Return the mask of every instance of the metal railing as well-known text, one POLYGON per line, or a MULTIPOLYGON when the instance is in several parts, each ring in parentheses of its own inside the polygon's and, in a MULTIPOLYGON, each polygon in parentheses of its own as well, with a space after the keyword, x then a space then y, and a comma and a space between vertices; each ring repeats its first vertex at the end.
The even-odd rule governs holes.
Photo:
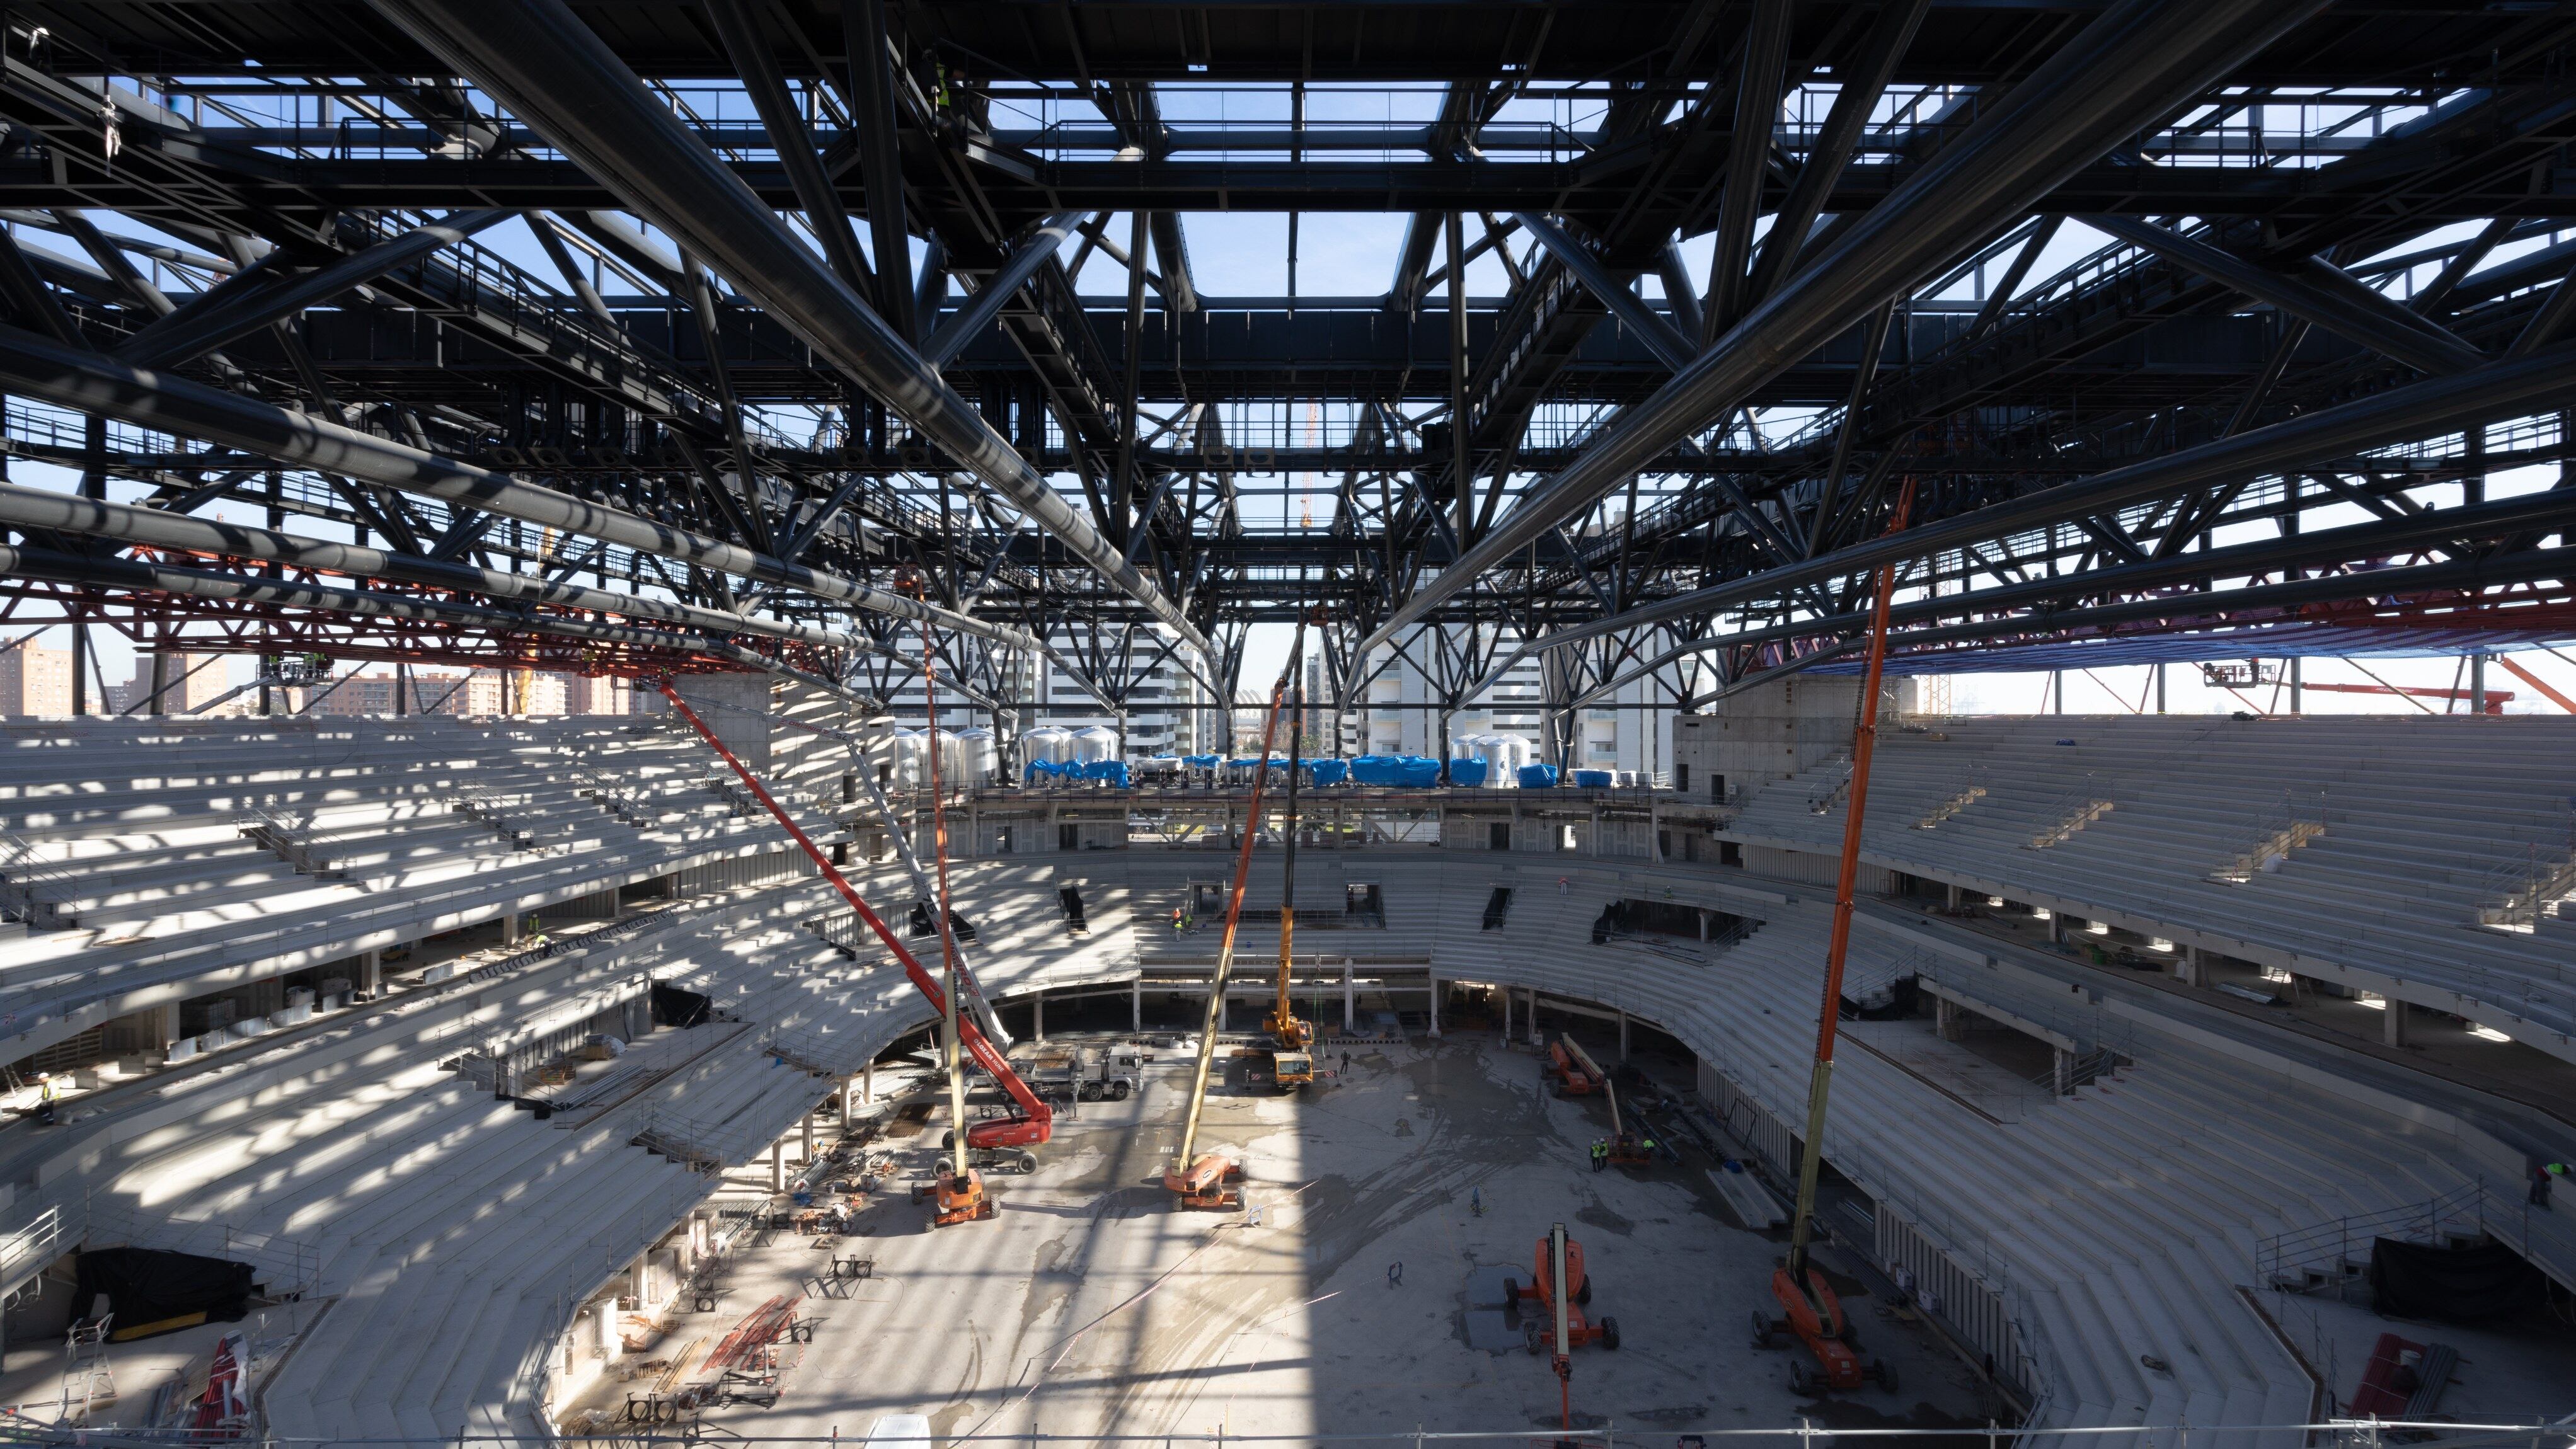
POLYGON ((2340 1283, 2366 1270, 2372 1245, 2382 1237, 2417 1243, 2437 1243, 2450 1236, 2483 1236, 2487 1234, 2483 1179, 2423 1203, 2366 1214, 2351 1215, 2262 1239, 2256 1249, 2258 1281, 2270 1289, 2303 1292, 2340 1283))
POLYGON ((346 872, 335 859, 315 849, 308 830, 277 809, 263 804, 245 807, 237 822, 242 834, 277 855, 300 873, 320 879, 336 880, 345 878, 346 872))
POLYGON ((14 834, 0 833, 0 920, 18 920, 33 929, 68 929, 77 925, 77 909, 68 903, 75 878, 64 863, 45 860, 38 846, 14 834))
POLYGON ((2274 859, 2286 860, 2292 850, 2326 834, 2327 791, 2322 787, 2312 791, 2283 790, 2279 802, 2258 816, 2254 825, 2259 837, 2254 844, 2209 875, 2210 880, 2235 884, 2249 883, 2274 859))
POLYGON ((2477 893, 2486 904, 2479 906, 2476 919, 2480 926, 2528 934, 2536 932, 2541 921, 2566 901, 2576 897, 2576 853, 2563 860, 2555 860, 2536 845, 2530 846, 2527 860, 2489 871, 2477 893))

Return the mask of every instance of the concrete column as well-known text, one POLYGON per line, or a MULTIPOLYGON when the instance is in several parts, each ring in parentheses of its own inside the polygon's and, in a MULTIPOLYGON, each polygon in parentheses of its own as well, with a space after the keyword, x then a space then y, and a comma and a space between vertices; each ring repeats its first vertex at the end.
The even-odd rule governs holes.
POLYGON ((1440 1009, 1443 986, 1435 974, 1428 978, 1428 1036, 1433 1039, 1439 1039, 1442 1035, 1440 1020, 1440 1009))
POLYGON ((369 950, 360 957, 359 974, 356 988, 371 998, 381 990, 381 968, 382 962, 380 950, 369 950))
POLYGON ((2470 654, 2471 698, 2472 716, 2483 717, 2487 709, 2486 664, 2488 656, 2483 650, 2470 654))
POLYGON ((1131 983, 1131 1032, 1142 1032, 1141 1011, 1141 979, 1131 983))
POLYGON ((778 1193, 785 1191, 786 1179, 784 1156, 784 1138, 773 1142, 770 1158, 770 1192, 778 1193))
POLYGON ((840 1106, 839 1113, 843 1129, 846 1132, 855 1119, 857 1077, 843 1079, 840 1085, 840 1106))
POLYGON ((598 1351, 604 1363, 615 1363, 621 1355, 622 1345, 618 1330, 619 1311, 615 1299, 611 1297, 600 1301, 596 1309, 598 1351))
POLYGON ((520 913, 514 909, 502 917, 504 944, 516 944, 521 940, 522 919, 520 913))
POLYGON ((872 1060, 864 1065, 860 1079, 861 1088, 860 1105, 873 1105, 875 1100, 873 1086, 874 1064, 872 1060))
POLYGON ((2068 1095, 2072 1089, 2071 1079, 2073 1056, 2063 1048, 2052 1048, 2052 1079, 2054 1092, 2060 1096, 2068 1095))
POLYGON ((1528 1022, 1528 1040, 1533 1047, 1545 1044, 1537 1015, 1537 989, 1533 987, 1528 989, 1525 999, 1528 1022))
POLYGON ((1346 1036, 1355 1030, 1355 995, 1352 964, 1346 957, 1342 973, 1343 995, 1344 1000, 1343 1027, 1346 1036))
POLYGON ((1622 1008, 1618 1014, 1618 1056, 1623 1062, 1630 1057, 1630 1018, 1622 1008))
POLYGON ((2201 948, 2184 944, 2178 950, 2175 974, 2185 984, 2191 986, 2201 986, 2206 984, 2206 962, 2201 948))
POLYGON ((2386 999, 2383 1026, 2383 1044, 2394 1049, 2409 1046, 2411 1006, 2404 1001, 2391 997, 2386 999))
POLYGON ((629 1267, 630 1289, 637 1302, 639 1311, 648 1310, 653 1298, 649 1281, 650 1264, 649 1251, 638 1254, 629 1267))
POLYGON ((1958 1011, 1955 1003, 1945 997, 1934 997, 1936 1035, 1946 1041, 1955 1041, 1959 1039, 1958 1011))
POLYGON ((1698 937, 1700 944, 1705 945, 1709 939, 1709 912, 1705 909, 1700 909, 1695 912, 1698 937))
POLYGON ((171 1000, 154 1010, 155 1035, 158 1045, 165 1050, 180 1038, 180 1003, 171 1000))
POLYGON ((2052 910, 2048 925, 2048 939, 2051 944, 2063 944, 2065 940, 2066 918, 2062 913, 2052 910))
POLYGON ((1502 1040, 1507 1043, 1512 1039, 1512 1020, 1513 990, 1507 986, 1502 989, 1503 1014, 1502 1029, 1502 1040))
POLYGON ((801 1138, 802 1162, 809 1164, 816 1159, 816 1112, 810 1108, 801 1121, 801 1138))
POLYGON ((1947 908, 1954 911, 1958 910, 1962 904, 1962 888, 1955 884, 1946 885, 1945 896, 1947 908))
POLYGON ((1043 988, 1037 994, 1033 1002, 1033 1041, 1042 1044, 1045 1040, 1045 1000, 1043 988))

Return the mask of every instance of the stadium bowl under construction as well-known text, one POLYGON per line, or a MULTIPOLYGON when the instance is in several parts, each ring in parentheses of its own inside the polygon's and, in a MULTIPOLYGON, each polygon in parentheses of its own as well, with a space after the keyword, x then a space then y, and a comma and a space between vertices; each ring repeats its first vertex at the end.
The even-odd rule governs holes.
POLYGON ((2576 21, 2565 4, 2449 0, 1082 0, 16 0, 0 37, 0 1440, 48 1449, 520 1449, 559 1443, 1158 1449, 1827 1449, 1818 1438, 1975 1449, 2576 1449, 2576 565, 2559 563, 2576 509, 2576 21))

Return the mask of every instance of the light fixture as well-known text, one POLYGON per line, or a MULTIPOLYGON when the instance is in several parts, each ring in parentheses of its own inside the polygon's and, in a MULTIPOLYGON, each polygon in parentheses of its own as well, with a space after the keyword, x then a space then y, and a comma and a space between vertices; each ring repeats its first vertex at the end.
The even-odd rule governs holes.
POLYGON ((2098 935, 2108 935, 2111 929, 2107 922, 2097 921, 2088 922, 2086 930, 2091 934, 2098 935))
POLYGON ((2362 993, 2356 997, 2357 1004, 2367 1009, 2378 1010, 2386 1010, 2389 1002, 2383 997, 2369 993, 2362 993))
POLYGON ((2471 1023, 2468 1029, 2470 1035, 2490 1041, 2502 1043, 2513 1041, 2511 1037, 2506 1033, 2487 1026, 2471 1023))
POLYGON ((2049 909, 2042 907, 2032 907, 2033 920, 2047 920, 2052 919, 2052 913, 2049 909))
POLYGON ((2173 941, 2162 938, 2149 938, 2149 950, 2166 954, 2172 952, 2177 948, 2173 941))

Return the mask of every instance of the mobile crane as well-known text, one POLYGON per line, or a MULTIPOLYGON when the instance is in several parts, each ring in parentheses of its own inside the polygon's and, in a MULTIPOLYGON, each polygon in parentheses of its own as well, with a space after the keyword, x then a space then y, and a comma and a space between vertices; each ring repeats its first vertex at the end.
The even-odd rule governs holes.
POLYGON ((745 765, 672 686, 667 677, 651 680, 678 715, 718 754, 901 966, 909 980, 942 1018, 957 1046, 1011 1098, 1016 1110, 1007 1117, 977 1122, 961 1135, 964 1145, 976 1149, 1024 1148, 1046 1143, 1052 1136, 1052 1109, 1019 1077, 1002 1053, 969 1016, 951 1010, 953 994, 925 970, 900 936, 891 929, 745 765))
POLYGON ((1196 1139, 1218 1039, 1253 850, 1259 831, 1270 756, 1283 703, 1300 661, 1306 624, 1300 619, 1287 663, 1273 690, 1263 730, 1261 760, 1252 785, 1218 956, 1201 1031, 1180 1146, 1167 1168, 1163 1184, 1176 1195, 1176 1206, 1185 1209, 1232 1209, 1241 1205, 1241 1195, 1229 1186, 1242 1178, 1240 1165, 1221 1153, 1197 1154, 1196 1139))

